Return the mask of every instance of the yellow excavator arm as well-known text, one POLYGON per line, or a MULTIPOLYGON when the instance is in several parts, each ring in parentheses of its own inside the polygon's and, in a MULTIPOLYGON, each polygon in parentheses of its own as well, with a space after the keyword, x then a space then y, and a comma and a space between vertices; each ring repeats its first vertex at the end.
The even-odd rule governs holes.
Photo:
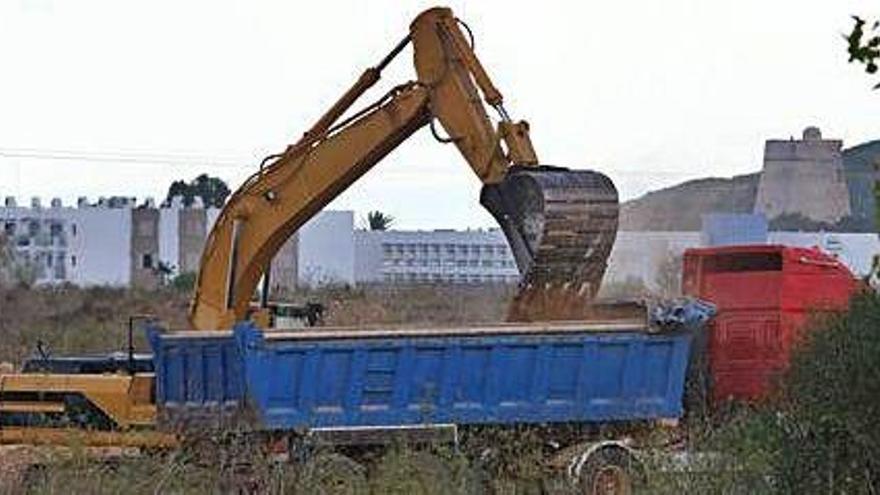
POLYGON ((419 128, 430 124, 435 136, 434 121, 439 121, 448 137, 464 157, 484 185, 481 201, 499 221, 510 243, 525 283, 531 287, 553 285, 562 280, 584 282, 583 267, 600 259, 599 280, 610 248, 606 235, 597 245, 594 226, 578 234, 547 215, 552 203, 568 193, 572 198, 561 198, 564 216, 586 221, 586 215, 613 217, 612 242, 617 220, 617 197, 609 180, 593 172, 540 167, 529 137, 527 123, 511 121, 503 106, 503 98, 478 60, 452 12, 446 8, 434 8, 421 13, 411 24, 409 33, 376 67, 368 68, 356 83, 296 142, 250 177, 229 199, 206 241, 189 318, 194 330, 225 329, 246 317, 254 291, 278 249, 295 231, 419 128), (381 71, 411 42, 417 79, 396 87, 378 101, 342 119, 362 94, 379 80, 381 71), (560 234, 568 240, 568 249, 592 243, 593 258, 560 262, 547 248, 560 234), (601 183, 603 202, 577 199, 583 188, 597 189, 597 185, 576 180, 585 173, 601 183), (486 105, 496 109, 501 120, 494 127, 486 112, 486 105), (521 173, 513 180, 511 170, 532 170, 534 174, 521 173), (579 213, 577 204, 592 211, 579 213))

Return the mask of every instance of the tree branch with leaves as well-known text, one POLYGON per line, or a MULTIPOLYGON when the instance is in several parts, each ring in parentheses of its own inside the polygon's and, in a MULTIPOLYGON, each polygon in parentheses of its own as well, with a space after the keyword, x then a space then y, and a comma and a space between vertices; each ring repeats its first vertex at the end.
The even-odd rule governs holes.
MULTIPOLYGON (((868 28, 868 22, 858 16, 853 16, 854 22, 853 29, 849 35, 844 36, 848 44, 849 63, 855 63, 864 64, 866 73, 874 75, 878 72, 878 59, 880 59, 880 21, 874 21, 868 28)), ((874 86, 874 89, 880 89, 880 82, 874 86)))
POLYGON ((393 216, 377 211, 370 211, 366 217, 366 223, 369 230, 380 231, 388 230, 394 222, 395 220, 393 216))

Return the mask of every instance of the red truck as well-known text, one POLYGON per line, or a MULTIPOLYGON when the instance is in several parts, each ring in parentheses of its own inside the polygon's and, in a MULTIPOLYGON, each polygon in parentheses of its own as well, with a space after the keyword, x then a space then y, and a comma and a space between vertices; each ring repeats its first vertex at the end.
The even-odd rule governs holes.
POLYGON ((707 347, 712 402, 717 404, 731 399, 749 401, 759 400, 767 395, 776 377, 788 364, 791 351, 807 327, 811 316, 816 312, 840 310, 845 309, 851 296, 859 286, 858 280, 844 264, 832 256, 816 248, 806 248, 777 245, 748 245, 690 249, 684 253, 683 288, 684 294, 711 302, 717 306, 717 314, 709 328, 707 347))

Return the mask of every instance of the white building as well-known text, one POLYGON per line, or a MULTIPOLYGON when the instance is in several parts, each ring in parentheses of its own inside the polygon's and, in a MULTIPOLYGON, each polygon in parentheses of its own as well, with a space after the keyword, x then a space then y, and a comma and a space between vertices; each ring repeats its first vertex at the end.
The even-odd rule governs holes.
POLYGON ((343 285, 355 285, 355 266, 356 260, 354 228, 354 215, 352 211, 334 211, 328 210, 321 212, 311 219, 292 236, 279 251, 273 260, 270 279, 273 287, 293 290, 298 286, 343 285))
MULTIPOLYGON (((40 267, 38 283, 73 283, 79 285, 154 286, 160 278, 157 269, 160 263, 174 274, 197 271, 204 241, 220 210, 184 206, 178 201, 157 209, 150 202, 137 206, 132 198, 113 198, 92 204, 82 199, 76 207, 65 206, 55 199, 47 207, 35 198, 29 207, 18 206, 13 198, 7 198, 5 207, 0 208, 0 232, 23 259, 40 267)), ((366 231, 355 229, 353 211, 324 211, 315 216, 281 249, 272 264, 272 286, 289 288, 329 284, 390 283, 516 283, 520 276, 501 230, 366 231)), ((651 287, 658 278, 659 269, 671 258, 681 256, 685 249, 706 245, 701 232, 619 232, 609 260, 605 283, 626 282, 636 279, 651 287)), ((880 255, 880 242, 876 234, 769 232, 767 243, 819 247, 838 257, 860 276, 869 273, 874 256, 880 255)))
POLYGON ((357 270, 356 278, 357 282, 394 282, 421 283, 434 282, 457 283, 515 283, 519 278, 519 273, 503 233, 499 229, 458 231, 450 230, 418 231, 355 231, 357 251, 355 258, 357 270))
POLYGON ((94 208, 83 201, 76 207, 63 206, 60 200, 53 199, 48 207, 44 206, 39 198, 32 199, 30 207, 18 206, 14 198, 6 198, 5 205, 0 211, 3 235, 22 260, 35 268, 38 283, 54 283, 69 282, 81 285, 127 285, 130 277, 129 240, 131 236, 131 222, 130 205, 121 202, 111 205, 105 201, 94 208))
POLYGON ((169 206, 156 209, 150 198, 139 206, 134 198, 102 198, 93 204, 81 197, 76 207, 66 206, 58 199, 53 199, 47 207, 39 198, 33 198, 29 207, 19 206, 15 198, 7 197, 0 211, 0 233, 14 250, 21 261, 35 269, 38 284, 71 283, 82 286, 102 285, 121 286, 143 283, 145 279, 159 279, 159 265, 171 268, 171 275, 197 269, 206 234, 215 220, 220 210, 184 207, 179 200, 169 206), (149 210, 156 211, 157 215, 138 215, 149 210))

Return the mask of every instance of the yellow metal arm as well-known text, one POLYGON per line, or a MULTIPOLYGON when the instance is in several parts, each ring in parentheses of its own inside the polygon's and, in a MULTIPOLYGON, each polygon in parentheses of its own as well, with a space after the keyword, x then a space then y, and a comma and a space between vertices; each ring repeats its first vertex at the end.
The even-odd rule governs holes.
POLYGON ((289 236, 415 131, 436 118, 482 182, 492 184, 500 182, 511 165, 534 165, 538 161, 529 140, 527 124, 511 122, 502 106, 503 99, 480 64, 451 11, 445 8, 434 8, 421 13, 411 25, 409 34, 375 67, 368 69, 352 87, 293 145, 277 157, 276 162, 252 177, 232 196, 220 215, 206 242, 190 313, 192 327, 199 330, 228 328, 246 316, 250 300, 259 281, 277 251, 289 236), (413 45, 417 81, 396 88, 387 98, 341 122, 337 122, 360 96, 378 81, 381 71, 410 41, 413 45), (497 130, 489 120, 483 101, 497 109, 502 119, 497 130))
POLYGON ((191 311, 190 319, 194 329, 225 329, 244 318, 250 300, 262 274, 277 251, 289 236, 416 130, 428 123, 430 116, 427 110, 428 95, 423 88, 412 85, 399 90, 390 100, 338 132, 313 145, 282 157, 269 168, 248 182, 234 194, 220 215, 206 243, 191 311))

